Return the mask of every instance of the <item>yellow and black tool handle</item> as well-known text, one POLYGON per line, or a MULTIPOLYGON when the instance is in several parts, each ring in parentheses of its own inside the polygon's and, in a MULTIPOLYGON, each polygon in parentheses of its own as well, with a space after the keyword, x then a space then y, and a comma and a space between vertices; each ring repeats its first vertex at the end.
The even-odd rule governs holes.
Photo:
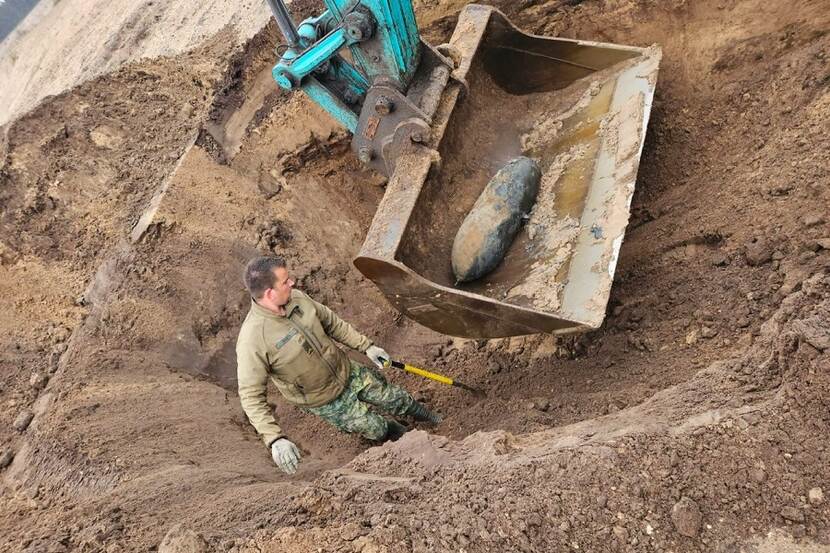
POLYGON ((423 369, 404 363, 398 361, 381 359, 385 367, 391 367, 403 370, 412 374, 436 381, 446 385, 458 387, 479 394, 484 393, 479 390, 466 385, 446 376, 423 369))

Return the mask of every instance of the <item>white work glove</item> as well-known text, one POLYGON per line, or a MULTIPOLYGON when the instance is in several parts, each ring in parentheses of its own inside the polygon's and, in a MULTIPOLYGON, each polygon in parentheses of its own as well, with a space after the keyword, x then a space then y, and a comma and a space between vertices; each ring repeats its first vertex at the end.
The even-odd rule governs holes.
POLYGON ((273 460, 279 468, 288 474, 293 474, 295 473, 301 457, 298 449, 294 443, 285 438, 279 438, 271 444, 271 451, 273 460))
POLYGON ((384 361, 391 361, 391 358, 387 352, 381 348, 373 345, 366 350, 366 356, 379 368, 384 368, 384 361))

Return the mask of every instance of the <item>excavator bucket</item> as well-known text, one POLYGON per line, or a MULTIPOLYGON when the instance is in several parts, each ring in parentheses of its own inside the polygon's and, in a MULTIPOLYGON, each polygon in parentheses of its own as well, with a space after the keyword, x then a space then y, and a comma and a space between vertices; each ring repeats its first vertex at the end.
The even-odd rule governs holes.
POLYGON ((542 332, 561 333, 598 328, 603 321, 629 212, 661 55, 658 47, 642 48, 529 35, 517 29, 500 11, 489 7, 469 4, 461 13, 449 46, 438 49, 454 59, 456 68, 433 117, 430 136, 399 155, 363 247, 354 264, 379 287, 397 309, 427 327, 449 335, 473 338, 493 338, 542 332), (475 281, 457 285, 451 267, 451 250, 458 228, 493 175, 509 161, 522 154, 537 161, 542 173, 539 192, 528 218, 497 268, 475 281))

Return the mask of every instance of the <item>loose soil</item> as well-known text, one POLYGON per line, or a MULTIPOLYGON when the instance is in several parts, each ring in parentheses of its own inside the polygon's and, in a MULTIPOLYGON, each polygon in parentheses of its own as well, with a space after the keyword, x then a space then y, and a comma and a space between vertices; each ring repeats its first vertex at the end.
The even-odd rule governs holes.
MULTIPOLYGON (((0 296, 0 549, 4 551, 154 551, 174 524, 199 533, 211 551, 744 551, 830 551, 830 453, 825 442, 830 428, 830 142, 825 124, 830 113, 830 2, 799 6, 749 0, 649 2, 495 1, 517 25, 538 34, 663 48, 663 59, 630 220, 604 325, 596 332, 563 338, 541 335, 486 341, 459 340, 436 334, 399 316, 351 264, 384 191, 384 178, 362 167, 349 151, 349 136, 303 95, 283 95, 268 79, 277 33, 272 23, 246 41, 227 28, 187 53, 133 62, 53 96, 0 128, 0 296), (285 255, 301 289, 328 305, 395 356, 487 390, 484 398, 402 374, 388 375, 445 416, 436 429, 417 428, 397 442, 380 447, 336 430, 270 395, 280 422, 305 453, 297 476, 280 474, 245 419, 235 394, 234 340, 249 304, 239 278, 247 257, 269 251, 285 255)), ((462 2, 423 1, 415 4, 426 38, 436 43, 449 37, 462 2)), ((308 15, 318 8, 303 2, 298 11, 308 15)))

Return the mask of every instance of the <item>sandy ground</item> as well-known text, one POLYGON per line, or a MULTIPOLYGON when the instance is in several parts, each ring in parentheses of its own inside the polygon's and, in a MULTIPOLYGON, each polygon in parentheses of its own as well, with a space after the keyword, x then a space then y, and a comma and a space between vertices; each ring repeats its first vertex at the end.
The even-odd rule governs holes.
POLYGON ((60 93, 90 79, 114 70, 126 63, 145 58, 174 55, 193 49, 223 29, 233 31, 234 41, 243 42, 261 29, 270 16, 267 5, 257 0, 230 2, 226 0, 172 3, 152 1, 132 2, 115 2, 92 0, 42 0, 12 34, 0 43, 0 94, 0 125, 31 109, 45 97, 60 93))
MULTIPOLYGON (((4 127, 0 147, 0 367, 0 452, 9 462, 0 475, 0 549, 12 551, 126 551, 154 549, 176 523, 202 536, 196 551, 827 551, 830 543, 830 455, 824 437, 830 429, 830 250, 828 149, 830 4, 818 1, 795 11, 783 4, 748 0, 654 3, 623 0, 616 2, 546 2, 500 3, 517 24, 535 32, 645 46, 657 42, 665 50, 652 118, 606 322, 597 332, 571 337, 534 336, 478 342, 443 337, 401 318, 351 265, 383 192, 384 179, 362 168, 348 150, 348 136, 302 95, 284 96, 269 81, 276 30, 271 26, 241 42, 237 31, 225 28, 188 53, 130 63, 61 92, 4 127), (397 443, 374 448, 272 398, 281 422, 306 455, 297 476, 282 476, 250 428, 235 397, 233 343, 248 303, 238 277, 245 260, 259 250, 285 254, 301 288, 326 303, 394 354, 489 390, 484 399, 398 374, 389 375, 446 416, 439 428, 414 430, 397 443)), ((460 3, 420 2, 417 7, 426 36, 438 43, 451 32, 460 3)))

